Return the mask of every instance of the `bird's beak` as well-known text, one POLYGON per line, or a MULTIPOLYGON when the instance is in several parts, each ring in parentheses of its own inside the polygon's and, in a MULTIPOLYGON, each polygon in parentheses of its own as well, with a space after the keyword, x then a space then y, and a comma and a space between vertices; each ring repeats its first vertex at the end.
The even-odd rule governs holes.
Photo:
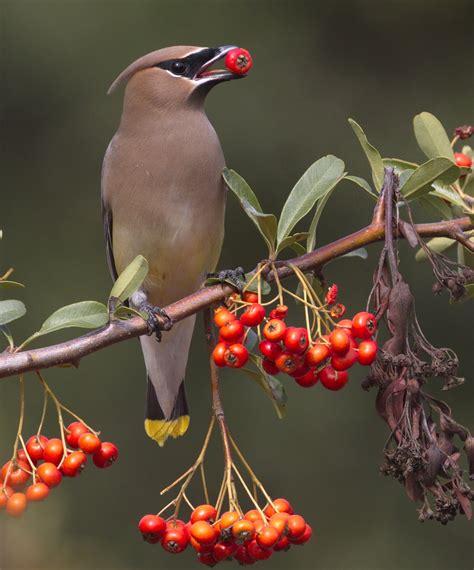
POLYGON ((199 61, 200 65, 193 79, 199 84, 215 84, 224 81, 241 78, 246 76, 246 74, 237 74, 225 69, 210 69, 211 66, 225 57, 228 52, 238 47, 234 45, 227 45, 215 48, 207 48, 196 54, 202 56, 199 61))

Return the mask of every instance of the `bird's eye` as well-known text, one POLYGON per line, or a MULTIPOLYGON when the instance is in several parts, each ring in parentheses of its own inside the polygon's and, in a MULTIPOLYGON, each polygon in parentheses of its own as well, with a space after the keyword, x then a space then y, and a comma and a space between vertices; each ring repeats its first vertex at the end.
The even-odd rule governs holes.
POLYGON ((188 65, 181 61, 176 61, 171 64, 171 71, 173 74, 180 75, 184 75, 188 69, 188 65))

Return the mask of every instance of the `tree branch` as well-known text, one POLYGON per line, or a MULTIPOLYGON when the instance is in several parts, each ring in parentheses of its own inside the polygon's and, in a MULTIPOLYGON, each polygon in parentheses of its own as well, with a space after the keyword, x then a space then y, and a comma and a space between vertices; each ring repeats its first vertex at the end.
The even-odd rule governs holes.
MULTIPOLYGON (((125 321, 115 320, 105 327, 69 341, 42 348, 32 349, 16 353, 3 352, 0 356, 0 379, 27 372, 68 364, 78 366, 80 360, 86 356, 113 344, 147 333, 147 325, 143 319, 136 317, 125 321)), ((356 249, 384 239, 385 234, 384 221, 379 213, 370 225, 302 256, 289 260, 291 264, 306 272, 320 268, 326 263, 356 249)), ((163 308, 175 323, 225 299, 233 292, 232 287, 217 285, 201 289, 163 308)), ((462 233, 474 228, 468 216, 446 221, 414 225, 420 237, 426 238, 437 237, 450 237, 465 245, 466 236, 462 233)), ((292 269, 285 265, 277 269, 278 278, 285 279, 292 275, 292 269)), ((274 281, 274 272, 270 272, 265 278, 268 282, 274 281)), ((394 235, 403 237, 394 228, 394 235)))

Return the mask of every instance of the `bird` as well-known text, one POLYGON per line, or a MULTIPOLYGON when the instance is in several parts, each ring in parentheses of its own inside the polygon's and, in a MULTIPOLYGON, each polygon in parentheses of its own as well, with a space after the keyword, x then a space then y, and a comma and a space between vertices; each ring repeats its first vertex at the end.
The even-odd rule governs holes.
MULTIPOLYGON (((151 317, 161 308, 197 290, 217 265, 223 243, 226 191, 222 176, 225 160, 220 141, 204 110, 205 97, 215 85, 244 76, 228 70, 209 68, 237 46, 231 45, 218 47, 175 46, 157 50, 140 57, 121 72, 109 88, 109 94, 125 84, 122 113, 118 129, 108 145, 103 161, 101 181, 102 215, 108 265, 114 280, 137 255, 145 256, 149 265, 149 272, 141 288, 129 300, 132 307, 146 311, 151 317)), ((195 321, 195 315, 174 324, 158 343, 154 336, 141 336, 140 341, 146 368, 145 432, 162 447, 169 436, 175 438, 187 432, 190 419, 184 385, 184 378, 195 321)))

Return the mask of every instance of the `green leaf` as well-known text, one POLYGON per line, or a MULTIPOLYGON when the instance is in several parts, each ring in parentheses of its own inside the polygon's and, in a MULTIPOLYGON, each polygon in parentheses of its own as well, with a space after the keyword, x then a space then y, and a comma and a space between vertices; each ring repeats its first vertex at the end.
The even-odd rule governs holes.
POLYGON ((241 369, 244 372, 261 387, 270 399, 273 405, 279 419, 283 419, 286 414, 286 409, 287 395, 283 384, 276 378, 267 374, 263 369, 261 365, 261 358, 251 355, 250 358, 258 370, 256 371, 245 368, 241 369))
POLYGON ((353 257, 357 257, 366 260, 368 257, 368 252, 366 248, 362 247, 361 247, 347 253, 341 256, 340 257, 340 258, 353 257))
POLYGON ((113 313, 114 317, 125 320, 137 316, 142 318, 146 321, 148 317, 144 311, 141 312, 131 307, 128 307, 124 305, 119 305, 113 313))
POLYGON ((298 243, 303 240, 308 238, 309 232, 299 232, 294 234, 287 237, 279 244, 277 252, 278 253, 282 251, 286 248, 291 246, 292 244, 297 243, 298 243))
POLYGON ((315 248, 316 244, 317 227, 323 210, 331 195, 335 188, 335 185, 325 193, 317 203, 315 213, 313 217, 309 231, 309 235, 307 241, 306 247, 306 251, 309 252, 315 248))
POLYGON ((449 138, 441 122, 433 115, 427 112, 422 112, 414 117, 413 121, 415 136, 420 148, 428 158, 445 157, 449 159, 453 162, 454 156, 453 150, 451 147, 449 138))
POLYGON ((0 283, 0 287, 3 288, 24 288, 25 286, 21 283, 15 281, 5 280, 1 280, 0 283))
POLYGON ((384 182, 384 165, 380 153, 374 146, 370 144, 363 130, 359 124, 351 118, 348 121, 357 137, 368 160, 371 167, 373 180, 376 191, 380 192, 384 182))
POLYGON ((148 261, 142 255, 138 255, 124 270, 118 277, 114 284, 108 298, 114 297, 119 299, 123 302, 127 300, 131 295, 137 291, 145 279, 148 273, 148 261))
MULTIPOLYGON (((268 295, 271 291, 271 286, 267 282, 262 279, 261 282, 261 295, 268 295)), ((258 281, 256 278, 250 285, 246 287, 246 291, 258 293, 258 281)), ((245 283, 248 284, 255 274, 255 270, 245 274, 245 283)))
POLYGON ((398 171, 408 169, 416 169, 419 165, 416 163, 407 161, 403 159, 393 158, 384 158, 383 163, 385 167, 392 167, 398 171))
POLYGON ((344 175, 344 162, 332 155, 328 155, 318 160, 309 167, 293 188, 283 207, 278 225, 277 240, 278 245, 289 235, 296 224, 300 220, 311 210, 318 199, 331 189, 341 180, 344 175))
POLYGON ((56 311, 42 324, 41 329, 33 336, 39 336, 64 329, 73 327, 91 329, 97 328, 103 326, 108 323, 109 317, 107 308, 104 304, 94 301, 83 301, 60 308, 56 311))
POLYGON ((244 210, 259 230, 266 242, 270 252, 273 253, 275 249, 275 242, 277 231, 277 220, 275 215, 262 213, 257 210, 247 201, 243 199, 242 206, 244 210))
POLYGON ((290 245, 290 248, 295 252, 297 256, 301 256, 306 254, 307 252, 306 248, 302 245, 299 243, 295 242, 290 245))
POLYGON ((0 325, 0 332, 4 335, 7 340, 10 347, 13 348, 14 346, 14 341, 11 333, 9 329, 6 325, 0 325))
MULTIPOLYGON (((441 237, 435 237, 427 242, 426 245, 433 251, 441 253, 445 251, 453 245, 457 243, 456 241, 449 238, 441 237)), ((427 255, 424 249, 420 248, 417 253, 415 257, 416 261, 423 261, 427 259, 427 255)))
POLYGON ((468 196, 474 197, 474 174, 469 174, 466 178, 462 189, 464 193, 470 195, 468 196))
POLYGON ((459 206, 461 208, 465 208, 465 204, 464 202, 457 192, 455 192, 452 188, 437 181, 432 184, 432 189, 429 195, 434 196, 443 200, 447 201, 451 204, 455 206, 459 206))
POLYGON ((377 200, 378 196, 374 193, 369 183, 364 179, 360 177, 349 175, 345 175, 345 179, 350 181, 354 183, 360 187, 365 191, 375 200, 377 200))
POLYGON ((447 158, 439 157, 430 160, 424 163, 415 170, 411 174, 401 188, 401 191, 407 199, 412 199, 417 198, 431 191, 431 185, 436 179, 445 184, 449 184, 455 181, 459 177, 460 169, 447 158))
POLYGON ((227 186, 236 196, 239 200, 242 207, 260 232, 264 239, 271 253, 275 251, 275 242, 277 223, 276 217, 272 214, 264 214, 258 199, 246 181, 238 174, 233 170, 224 168, 222 175, 227 186))
POLYGON ((447 220, 453 217, 451 209, 444 201, 431 193, 419 198, 419 202, 424 208, 432 213, 437 216, 440 215, 442 218, 447 220))
POLYGON ((23 316, 26 312, 26 308, 23 302, 16 300, 4 300, 0 302, 0 325, 3 325, 13 321, 23 316))

